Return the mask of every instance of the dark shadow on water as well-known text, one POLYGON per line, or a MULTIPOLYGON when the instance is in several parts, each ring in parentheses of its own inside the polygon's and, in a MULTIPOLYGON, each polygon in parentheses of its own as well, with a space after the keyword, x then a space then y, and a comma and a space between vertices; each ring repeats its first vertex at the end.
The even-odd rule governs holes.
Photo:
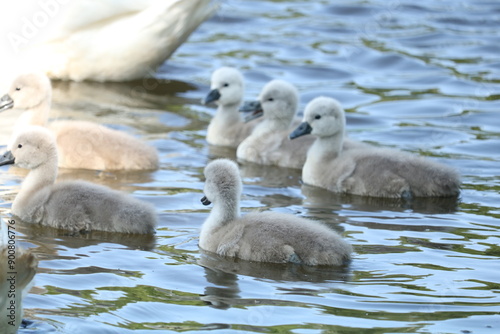
POLYGON ((209 282, 215 284, 231 289, 232 293, 237 293, 239 289, 236 284, 239 275, 249 276, 257 278, 268 279, 278 281, 291 281, 314 282, 340 281, 344 282, 349 280, 350 274, 349 265, 339 267, 333 266, 311 266, 292 264, 253 262, 234 258, 223 257, 216 254, 200 250, 201 255, 198 264, 204 267, 207 272, 206 277, 209 282))
POLYGON ((43 249, 42 252, 45 254, 57 254, 57 247, 62 246, 75 249, 92 245, 98 245, 104 243, 112 243, 125 246, 130 249, 139 250, 152 250, 156 244, 156 236, 153 234, 134 234, 116 233, 100 231, 93 231, 89 233, 72 234, 66 230, 22 222, 19 218, 15 217, 17 227, 20 232, 26 235, 26 239, 43 249))
POLYGON ((414 198, 410 200, 372 197, 344 194, 339 194, 328 191, 324 189, 302 184, 302 193, 306 198, 303 205, 310 209, 327 208, 337 210, 341 210, 344 206, 349 205, 350 210, 369 212, 380 211, 394 211, 401 212, 409 210, 416 212, 428 214, 444 214, 457 212, 459 203, 459 198, 453 197, 442 197, 414 198))
POLYGON ((209 150, 208 155, 209 161, 214 160, 220 158, 226 158, 231 160, 236 161, 236 149, 230 147, 220 146, 208 145, 209 150))

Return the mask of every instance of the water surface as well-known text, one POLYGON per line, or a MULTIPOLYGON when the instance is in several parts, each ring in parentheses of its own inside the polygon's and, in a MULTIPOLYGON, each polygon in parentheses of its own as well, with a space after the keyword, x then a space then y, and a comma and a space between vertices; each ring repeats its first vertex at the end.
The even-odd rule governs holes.
MULTIPOLYGON (((32 249, 41 261, 34 287, 25 300, 25 317, 35 322, 20 333, 151 333, 216 331, 222 333, 499 333, 500 329, 500 49, 500 3, 496 1, 332 1, 226 0, 216 16, 201 26, 158 72, 156 78, 116 84, 54 82, 54 118, 87 119, 135 134, 159 149, 162 167, 156 172, 124 173, 62 170, 60 179, 82 178, 124 191, 155 205, 160 219, 157 236, 143 238, 96 233, 83 237, 68 236, 62 231, 18 224, 23 245, 32 249), (240 68, 247 82, 246 99, 253 99, 266 82, 277 77, 294 83, 301 91, 301 108, 315 96, 326 95, 339 99, 347 111, 348 133, 353 138, 426 156, 457 168, 464 177, 460 200, 424 199, 409 202, 337 195, 301 185, 299 171, 241 165, 244 181, 242 207, 244 212, 267 209, 321 220, 339 232, 355 247, 353 263, 345 269, 315 268, 245 263, 201 253, 197 246, 200 227, 210 209, 201 205, 204 165, 217 156, 234 157, 234 151, 210 148, 204 139, 208 123, 215 110, 213 106, 201 106, 199 100, 208 92, 210 73, 222 65, 240 68)), ((5 217, 22 178, 1 169, 0 209, 5 217)))

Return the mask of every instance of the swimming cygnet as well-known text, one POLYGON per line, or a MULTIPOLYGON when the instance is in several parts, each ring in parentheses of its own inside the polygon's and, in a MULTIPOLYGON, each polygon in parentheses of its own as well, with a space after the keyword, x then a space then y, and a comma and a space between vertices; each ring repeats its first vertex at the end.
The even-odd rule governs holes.
POLYGON ((36 272, 38 262, 35 256, 28 250, 20 248, 18 244, 16 226, 14 220, 8 220, 8 227, 0 220, 0 333, 5 334, 15 334, 22 320, 23 313, 22 308, 22 301, 24 297, 29 291, 31 287, 31 283, 36 272))
POLYGON ((47 124, 50 110, 52 89, 50 81, 45 75, 38 73, 22 74, 14 80, 8 93, 0 99, 0 111, 12 108, 23 111, 16 122, 12 139, 16 137, 16 132, 20 131, 28 125, 34 125, 47 126, 56 136, 59 155, 58 166, 64 168, 72 168, 102 170, 153 170, 158 168, 158 155, 155 149, 134 137, 123 132, 111 129, 95 123, 83 121, 56 121, 47 124))
POLYGON ((222 67, 213 72, 211 79, 211 90, 208 94, 202 101, 205 105, 213 101, 219 106, 207 129, 206 140, 211 145, 224 146, 235 148, 247 137, 248 137, 258 122, 256 121, 245 123, 238 109, 243 100, 244 86, 244 80, 242 75, 237 69, 228 67, 222 67))
POLYGON ((304 183, 315 186, 325 188, 334 192, 380 197, 400 198, 423 197, 435 197, 458 196, 460 189, 460 179, 458 173, 452 168, 425 158, 396 150, 379 148, 367 145, 358 149, 343 151, 342 146, 345 129, 345 116, 344 111, 338 101, 327 97, 317 97, 306 106, 303 122, 297 129, 290 134, 291 139, 310 134, 317 137, 307 156, 307 160, 303 168, 302 177, 304 183))
POLYGON ((258 101, 246 102, 239 110, 247 113, 246 121, 258 117, 263 116, 263 120, 254 130, 251 135, 244 140, 239 146, 237 150, 237 157, 239 160, 251 162, 264 165, 274 165, 284 167, 301 169, 306 159, 307 151, 314 140, 308 137, 302 138, 296 141, 290 141, 288 135, 292 128, 292 123, 297 112, 299 96, 297 89, 288 82, 281 80, 272 80, 264 86, 259 96, 258 101))
POLYGON ((57 151, 54 137, 46 128, 31 126, 25 131, 20 133, 13 143, 11 150, 0 157, 0 165, 14 164, 18 167, 30 170, 21 187, 12 205, 12 213, 24 221, 69 230, 73 232, 88 232, 94 230, 129 233, 154 233, 156 218, 155 210, 151 205, 117 191, 98 185, 83 181, 67 181, 54 184, 57 174, 57 151))
POLYGON ((303 218, 283 213, 270 212, 250 213, 240 217, 240 200, 242 185, 238 167, 233 161, 226 159, 219 159, 211 162, 207 165, 204 172, 206 179, 202 201, 204 205, 215 204, 209 216, 203 224, 200 236, 199 246, 204 250, 224 256, 235 257, 250 261, 284 263, 288 262, 309 265, 341 265, 349 261, 352 247, 335 232, 323 224, 303 218))

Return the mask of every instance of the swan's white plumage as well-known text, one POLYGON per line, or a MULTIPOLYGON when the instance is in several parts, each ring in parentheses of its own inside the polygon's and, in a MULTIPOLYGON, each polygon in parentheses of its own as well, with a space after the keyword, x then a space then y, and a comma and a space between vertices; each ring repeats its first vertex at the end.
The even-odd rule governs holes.
POLYGON ((65 80, 124 81, 151 76, 155 71, 189 36, 197 27, 214 13, 217 6, 212 0, 113 0, 99 1, 93 0, 51 1, 54 5, 50 7, 40 5, 49 1, 23 1, 24 6, 14 6, 10 2, 1 4, 2 17, 15 16, 17 20, 6 20, 1 27, 10 34, 2 44, 7 51, 2 57, 2 63, 10 68, 17 61, 19 68, 43 71, 51 77, 65 80), (34 34, 28 34, 31 28, 34 34), (45 23, 44 17, 48 18, 45 23))
POLYGON ((314 221, 291 215, 273 212, 250 213, 240 217, 241 180, 238 167, 233 161, 226 159, 219 159, 209 163, 206 167, 204 172, 206 179, 204 190, 205 197, 201 201, 206 205, 212 202, 214 207, 202 227, 199 244, 202 249, 225 256, 235 257, 250 261, 284 263, 290 262, 311 265, 341 265, 350 259, 351 246, 346 242, 335 232, 326 226, 314 221))

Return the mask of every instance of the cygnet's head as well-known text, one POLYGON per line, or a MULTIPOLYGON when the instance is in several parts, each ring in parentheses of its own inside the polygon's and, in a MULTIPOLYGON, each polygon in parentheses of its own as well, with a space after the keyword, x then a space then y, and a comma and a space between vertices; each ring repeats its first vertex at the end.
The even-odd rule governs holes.
POLYGON ((345 127, 345 114, 343 109, 338 101, 332 98, 326 97, 317 97, 308 103, 305 109, 303 121, 296 130, 295 130, 290 134, 290 138, 293 139, 304 135, 311 134, 320 137, 327 137, 335 135, 339 133, 343 134, 345 127))
POLYGON ((263 115, 267 119, 279 119, 285 122, 291 122, 296 114, 299 100, 299 94, 297 88, 288 82, 281 80, 272 80, 263 87, 259 96, 258 101, 254 101, 246 102, 240 109, 241 112, 246 112, 245 122, 263 115))
POLYGON ((23 109, 30 109, 36 107, 42 103, 46 102, 50 102, 52 89, 50 80, 46 75, 39 73, 30 73, 26 74, 23 74, 19 76, 13 81, 9 90, 0 100, 0 111, 12 108, 23 109))
POLYGON ((205 105, 211 102, 215 102, 218 105, 240 105, 243 99, 244 87, 244 80, 242 74, 237 69, 229 67, 222 67, 213 72, 211 79, 211 90, 208 94, 202 101, 205 105))
POLYGON ((205 167, 204 174, 206 179, 204 187, 204 196, 202 199, 202 204, 207 205, 220 202, 232 205, 235 200, 239 201, 241 193, 242 184, 238 167, 236 163, 228 159, 218 159, 211 162, 205 167))
POLYGON ((49 161, 57 161, 57 150, 54 136, 50 131, 42 127, 36 126, 31 126, 17 136, 11 148, 11 150, 0 156, 0 166, 4 165, 13 164, 21 168, 30 169, 35 169, 49 161))

